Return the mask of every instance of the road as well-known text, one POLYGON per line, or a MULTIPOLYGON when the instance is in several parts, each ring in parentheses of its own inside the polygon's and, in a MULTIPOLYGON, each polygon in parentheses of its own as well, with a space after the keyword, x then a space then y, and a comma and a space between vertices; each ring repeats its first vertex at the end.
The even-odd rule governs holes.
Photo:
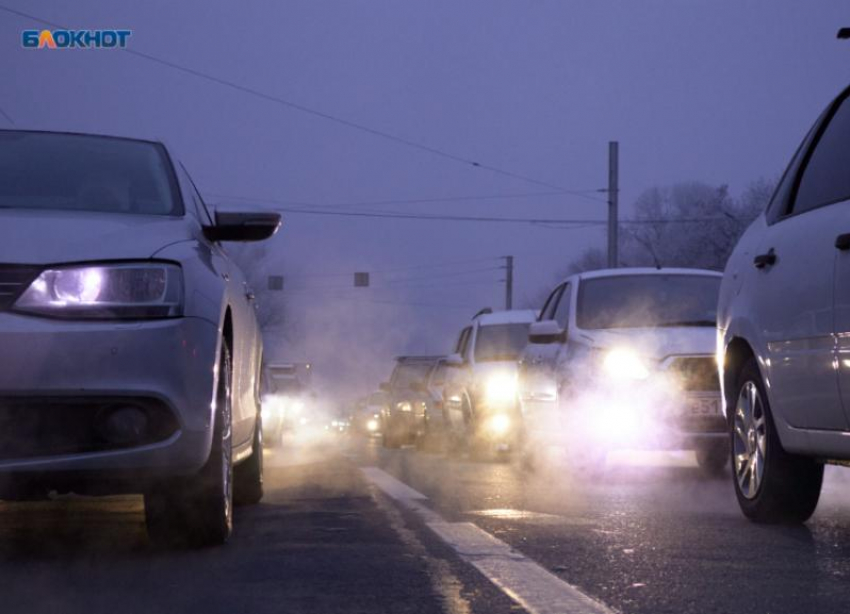
POLYGON ((574 612, 772 614, 845 612, 850 593, 850 501, 844 469, 830 468, 822 503, 812 521, 802 528, 757 527, 741 519, 729 480, 703 478, 688 455, 620 455, 610 460, 607 474, 594 482, 571 479, 557 461, 530 474, 512 463, 478 462, 415 452, 411 447, 386 452, 373 440, 340 441, 311 448, 285 449, 267 456, 267 497, 260 506, 238 509, 232 542, 223 548, 172 551, 152 549, 145 536, 140 498, 94 499, 67 497, 44 503, 0 503, 0 579, 4 612, 49 613, 250 612, 357 612, 497 614, 524 610, 510 595, 540 612, 565 611, 569 602, 574 612))

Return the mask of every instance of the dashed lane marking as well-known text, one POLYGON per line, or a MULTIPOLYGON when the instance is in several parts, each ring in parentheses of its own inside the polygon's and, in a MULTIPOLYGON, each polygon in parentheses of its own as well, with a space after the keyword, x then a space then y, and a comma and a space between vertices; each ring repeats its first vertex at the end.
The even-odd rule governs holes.
POLYGON ((375 486, 406 509, 413 511, 424 521, 425 525, 457 553, 463 560, 476 568, 496 586, 532 614, 614 614, 612 610, 556 576, 535 562, 476 525, 468 522, 448 522, 437 513, 423 504, 427 497, 377 467, 362 467, 361 471, 375 486))

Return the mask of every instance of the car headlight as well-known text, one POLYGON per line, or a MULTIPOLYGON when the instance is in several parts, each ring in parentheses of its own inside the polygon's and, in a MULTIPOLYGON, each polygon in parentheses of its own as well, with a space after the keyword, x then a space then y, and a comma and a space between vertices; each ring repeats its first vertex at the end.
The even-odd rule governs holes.
POLYGON ((626 348, 616 348, 608 352, 603 359, 603 368, 606 374, 610 377, 617 380, 645 380, 649 375, 649 370, 644 359, 636 351, 626 348))
POLYGON ((406 401, 402 402, 400 402, 396 404, 397 411, 398 410, 404 412, 410 412, 412 411, 412 407, 410 403, 406 401))
POLYGON ((135 319, 172 317, 183 315, 183 293, 182 272, 178 265, 154 262, 135 263, 52 267, 42 271, 15 303, 13 307, 16 311, 55 317, 93 319, 135 319))
POLYGON ((488 404, 502 404, 511 403, 516 400, 518 387, 516 374, 510 374, 502 373, 491 375, 487 380, 485 386, 485 399, 488 404))

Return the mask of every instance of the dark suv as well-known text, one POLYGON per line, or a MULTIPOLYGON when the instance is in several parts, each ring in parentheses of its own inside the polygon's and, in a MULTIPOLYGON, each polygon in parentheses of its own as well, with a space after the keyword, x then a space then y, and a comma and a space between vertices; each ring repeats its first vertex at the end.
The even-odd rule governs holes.
POLYGON ((388 402, 382 414, 382 440, 384 448, 397 448, 402 445, 415 443, 419 433, 423 430, 424 417, 429 398, 427 387, 429 376, 441 357, 437 356, 401 356, 396 359, 396 364, 389 381, 381 384, 381 389, 388 394, 388 402))

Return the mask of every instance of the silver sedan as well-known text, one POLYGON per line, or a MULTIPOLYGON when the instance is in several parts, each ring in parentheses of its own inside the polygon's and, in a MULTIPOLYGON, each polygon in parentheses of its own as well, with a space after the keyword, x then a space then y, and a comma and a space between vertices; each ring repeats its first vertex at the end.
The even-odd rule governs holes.
POLYGON ((100 136, 46 132, 0 131, 0 499, 42 498, 51 491, 93 494, 144 493, 148 533, 156 542, 225 543, 231 532, 233 503, 256 503, 262 496, 262 436, 259 391, 262 345, 250 292, 242 273, 221 248, 221 242, 261 240, 273 236, 281 222, 278 213, 214 213, 207 208, 186 171, 161 143, 100 136))

